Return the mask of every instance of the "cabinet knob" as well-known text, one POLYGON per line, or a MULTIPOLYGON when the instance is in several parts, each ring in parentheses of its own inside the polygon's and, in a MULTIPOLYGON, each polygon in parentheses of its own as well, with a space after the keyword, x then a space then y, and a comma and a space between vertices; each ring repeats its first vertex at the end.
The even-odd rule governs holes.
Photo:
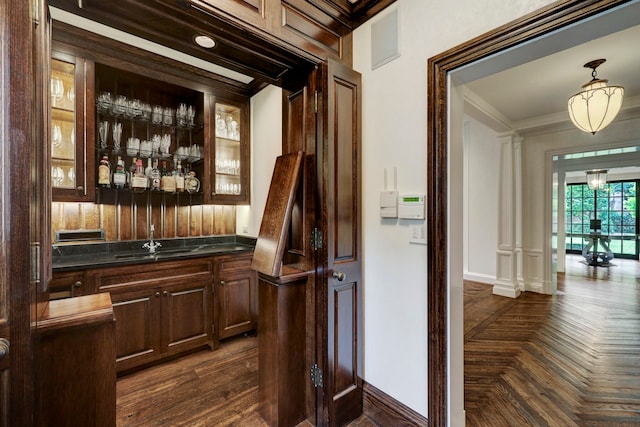
POLYGON ((0 360, 3 360, 9 353, 9 347, 10 349, 9 341, 4 338, 0 338, 0 360))
POLYGON ((84 191, 84 187, 82 186, 78 186, 77 189, 77 191, 84 191))
POLYGON ((74 287, 81 287, 82 285, 82 281, 77 281, 74 283, 74 287))
POLYGON ((226 285, 225 281, 221 281, 220 283, 223 287, 224 286, 226 285))
POLYGON ((168 296, 168 291, 165 290, 163 293, 164 296, 168 296))
POLYGON ((161 296, 160 295, 160 292, 156 292, 155 295, 157 297, 161 296))

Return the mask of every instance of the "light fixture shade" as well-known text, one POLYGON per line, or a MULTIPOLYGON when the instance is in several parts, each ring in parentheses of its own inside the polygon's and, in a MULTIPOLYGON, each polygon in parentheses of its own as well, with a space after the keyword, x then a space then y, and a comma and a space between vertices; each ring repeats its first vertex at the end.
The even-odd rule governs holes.
POLYGON ((586 172, 587 178, 587 184, 590 190, 603 190, 607 181, 607 170, 591 170, 586 172))
POLYGON ((607 86, 607 80, 596 80, 590 82, 583 86, 584 90, 569 98, 568 103, 568 109, 570 117, 575 126, 584 131, 594 134, 611 123, 620 111, 622 105, 624 90, 622 86, 607 86))

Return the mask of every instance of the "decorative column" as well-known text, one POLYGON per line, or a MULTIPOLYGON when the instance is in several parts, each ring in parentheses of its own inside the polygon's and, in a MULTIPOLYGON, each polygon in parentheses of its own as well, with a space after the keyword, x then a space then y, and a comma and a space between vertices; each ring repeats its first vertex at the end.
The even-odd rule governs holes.
POLYGON ((514 298, 518 297, 524 288, 522 254, 522 185, 521 144, 522 138, 513 132, 498 135, 498 141, 500 145, 500 170, 498 204, 498 245, 496 257, 496 279, 493 289, 493 294, 514 298))

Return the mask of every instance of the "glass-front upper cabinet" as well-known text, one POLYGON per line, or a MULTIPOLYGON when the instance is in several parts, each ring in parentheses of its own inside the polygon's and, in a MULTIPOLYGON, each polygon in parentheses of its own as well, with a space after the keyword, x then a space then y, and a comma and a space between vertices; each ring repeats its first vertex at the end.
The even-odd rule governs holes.
POLYGON ((85 129, 94 121, 85 114, 86 97, 94 92, 85 85, 93 79, 87 77, 87 73, 92 70, 92 64, 80 58, 54 51, 51 63, 51 80, 50 84, 51 104, 51 168, 52 200, 57 201, 93 201, 95 196, 93 189, 93 183, 88 183, 87 178, 94 176, 92 172, 88 174, 86 169, 92 167, 93 161, 91 150, 87 151, 87 142, 85 138, 85 129))
POLYGON ((248 186, 250 169, 248 147, 248 104, 241 102, 235 102, 218 98, 213 98, 213 109, 215 116, 212 124, 214 136, 213 153, 213 164, 211 168, 211 198, 214 203, 232 203, 237 204, 248 203, 250 192, 248 186))

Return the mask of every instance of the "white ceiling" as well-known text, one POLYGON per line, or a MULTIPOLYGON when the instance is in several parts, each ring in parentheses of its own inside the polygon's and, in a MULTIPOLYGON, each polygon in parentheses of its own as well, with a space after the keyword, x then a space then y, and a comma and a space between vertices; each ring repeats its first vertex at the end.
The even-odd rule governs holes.
MULTIPOLYGON (((568 120, 567 105, 568 98, 581 90, 581 86, 591 79, 591 69, 584 68, 584 64, 595 59, 604 58, 608 60, 597 69, 598 77, 609 80, 609 84, 622 86, 626 89, 623 108, 640 106, 640 24, 640 14, 636 14, 639 8, 634 6, 622 11, 629 22, 634 22, 635 26, 602 36, 583 43, 475 80, 466 82, 466 90, 471 92, 470 95, 498 115, 503 123, 508 123, 513 128, 518 129, 518 123, 537 121, 542 122, 545 116, 548 122, 556 122, 560 120, 568 120)), ((594 19, 584 26, 591 25, 595 32, 602 34, 608 32, 594 19)), ((570 44, 567 36, 560 42, 566 45, 570 44)))

